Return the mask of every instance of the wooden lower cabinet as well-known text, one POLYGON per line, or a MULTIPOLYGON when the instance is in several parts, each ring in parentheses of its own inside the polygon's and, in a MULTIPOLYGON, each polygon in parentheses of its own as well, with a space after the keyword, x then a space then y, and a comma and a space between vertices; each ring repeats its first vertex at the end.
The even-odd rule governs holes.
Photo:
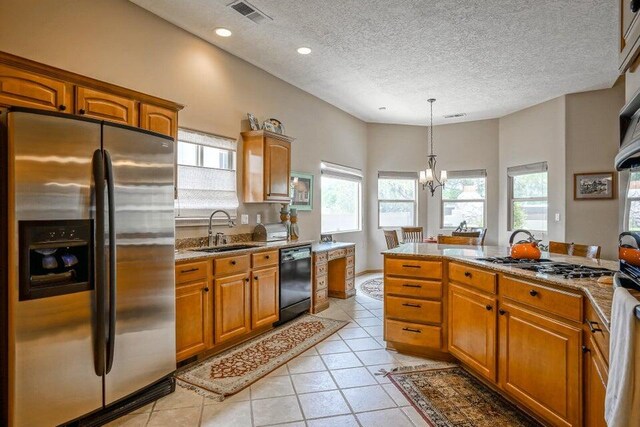
POLYGON ((273 267, 253 271, 252 287, 251 308, 252 313, 251 318, 251 325, 253 329, 272 324, 279 320, 279 282, 278 267, 273 267))
POLYGON ((183 360, 197 354, 210 348, 212 339, 211 296, 212 294, 208 284, 208 279, 203 280, 186 284, 179 284, 176 289, 176 357, 178 361, 183 360))
POLYGON ((596 344, 594 338, 589 338, 588 342, 584 348, 584 425, 587 427, 607 427, 604 417, 604 412, 606 389, 608 374, 607 362, 596 344))
POLYGON ((250 311, 251 293, 251 284, 248 272, 231 276, 214 279, 215 306, 214 310, 215 314, 215 331, 214 336, 216 345, 248 333, 251 329, 251 315, 250 311))
POLYGON ((540 416, 556 426, 581 426, 581 349, 582 333, 580 329, 547 316, 506 303, 500 306, 499 317, 499 364, 501 388, 540 416))
POLYGON ((497 301, 496 297, 489 296, 461 286, 449 284, 449 317, 448 321, 449 333, 448 348, 450 353, 488 379, 495 382, 497 370, 496 360, 497 344, 497 301))

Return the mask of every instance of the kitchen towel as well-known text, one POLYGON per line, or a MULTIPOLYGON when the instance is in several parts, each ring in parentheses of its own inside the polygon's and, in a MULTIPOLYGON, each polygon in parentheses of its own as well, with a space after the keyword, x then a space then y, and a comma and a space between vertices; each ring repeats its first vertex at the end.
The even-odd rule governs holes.
POLYGON ((614 292, 611 320, 610 353, 610 364, 605 404, 605 418, 609 427, 640 427, 640 321, 635 316, 635 307, 640 303, 625 288, 619 287, 614 292))

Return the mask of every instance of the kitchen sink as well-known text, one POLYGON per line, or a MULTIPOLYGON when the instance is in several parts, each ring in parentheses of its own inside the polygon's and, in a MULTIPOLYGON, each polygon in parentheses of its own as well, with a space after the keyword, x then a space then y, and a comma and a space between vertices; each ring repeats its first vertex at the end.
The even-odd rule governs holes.
POLYGON ((198 249, 196 250, 199 252, 215 253, 222 252, 241 250, 245 249, 249 249, 258 247, 260 246, 254 245, 236 245, 232 246, 229 246, 213 247, 198 249))

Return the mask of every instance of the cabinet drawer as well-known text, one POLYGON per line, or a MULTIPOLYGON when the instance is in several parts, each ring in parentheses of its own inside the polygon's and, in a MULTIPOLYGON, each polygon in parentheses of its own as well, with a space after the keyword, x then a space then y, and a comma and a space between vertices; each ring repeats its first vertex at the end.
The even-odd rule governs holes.
POLYGON ((515 279, 504 276, 501 279, 501 295, 510 299, 532 307, 540 309, 570 320, 582 323, 582 296, 515 279))
POLYGON ((180 284, 208 278, 207 277, 209 261, 202 261, 200 262, 182 264, 176 265, 175 270, 176 280, 176 284, 180 284))
POLYGON ((250 269, 249 260, 249 255, 238 255, 240 256, 230 257, 226 258, 214 259, 214 276, 222 276, 246 272, 250 269))
POLYGON ((346 263, 347 267, 354 267, 355 265, 355 260, 354 256, 348 256, 346 260, 346 263))
POLYGON ((323 252, 319 253, 316 253, 315 256, 315 262, 316 264, 325 263, 327 262, 327 252, 323 252))
POLYGON ((326 275, 328 271, 328 266, 325 262, 325 264, 317 264, 315 268, 316 276, 319 276, 326 275))
POLYGON ((610 337, 609 333, 603 324, 600 318, 595 311, 590 302, 586 303, 585 323, 588 333, 597 346, 607 362, 609 361, 609 343, 610 337))
POLYGON ((353 246, 346 249, 347 256, 351 256, 355 255, 355 246, 353 246))
POLYGON ((391 318, 413 322, 428 323, 441 323, 442 319, 442 309, 441 302, 437 301, 428 301, 401 297, 387 296, 385 303, 385 316, 391 318))
POLYGON ((352 266, 346 268, 346 278, 353 278, 355 275, 354 271, 355 271, 354 267, 352 266))
POLYGON ((251 255, 252 259, 252 264, 253 268, 259 268, 273 265, 277 265, 279 260, 279 254, 277 250, 271 251, 255 253, 251 255))
POLYGON ((314 305, 322 304, 326 302, 328 299, 328 291, 325 287, 325 289, 315 291, 315 296, 314 305))
POLYGON ((495 294, 497 292, 496 285, 497 274, 468 266, 463 264, 453 262, 448 265, 449 280, 475 288, 482 291, 495 294))
POLYGON ((317 279, 316 280, 316 290, 326 289, 327 288, 328 280, 326 275, 315 278, 317 279))
POLYGON ((355 288, 355 280, 352 278, 345 280, 345 288, 346 292, 353 291, 355 288))
POLYGON ((430 326, 408 322, 392 320, 385 320, 385 340, 390 341, 423 347, 437 349, 441 349, 441 328, 436 326, 430 326))
POLYGON ((389 277, 385 277, 384 282, 384 288, 386 293, 389 294, 422 298, 438 299, 442 297, 442 282, 428 281, 412 279, 405 279, 389 277))
POLYGON ((391 258, 385 258, 385 275, 405 276, 429 279, 442 279, 442 262, 438 261, 426 261, 413 259, 391 258))
POLYGON ((346 249, 336 249, 338 250, 333 250, 328 253, 328 260, 331 260, 339 258, 344 258, 346 255, 346 249))

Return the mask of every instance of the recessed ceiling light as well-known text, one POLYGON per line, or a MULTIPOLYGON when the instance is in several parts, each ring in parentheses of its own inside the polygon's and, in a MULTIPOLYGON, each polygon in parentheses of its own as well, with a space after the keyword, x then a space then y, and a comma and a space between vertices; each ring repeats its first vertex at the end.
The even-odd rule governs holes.
POLYGON ((307 55, 311 53, 311 49, 307 47, 301 47, 297 49, 297 52, 302 55, 307 55))
POLYGON ((230 37, 232 34, 233 33, 229 30, 225 28, 217 28, 216 30, 215 28, 215 32, 218 36, 225 37, 230 37))
POLYGON ((377 108, 382 111, 387 109, 387 107, 382 106, 382 107, 377 108))

